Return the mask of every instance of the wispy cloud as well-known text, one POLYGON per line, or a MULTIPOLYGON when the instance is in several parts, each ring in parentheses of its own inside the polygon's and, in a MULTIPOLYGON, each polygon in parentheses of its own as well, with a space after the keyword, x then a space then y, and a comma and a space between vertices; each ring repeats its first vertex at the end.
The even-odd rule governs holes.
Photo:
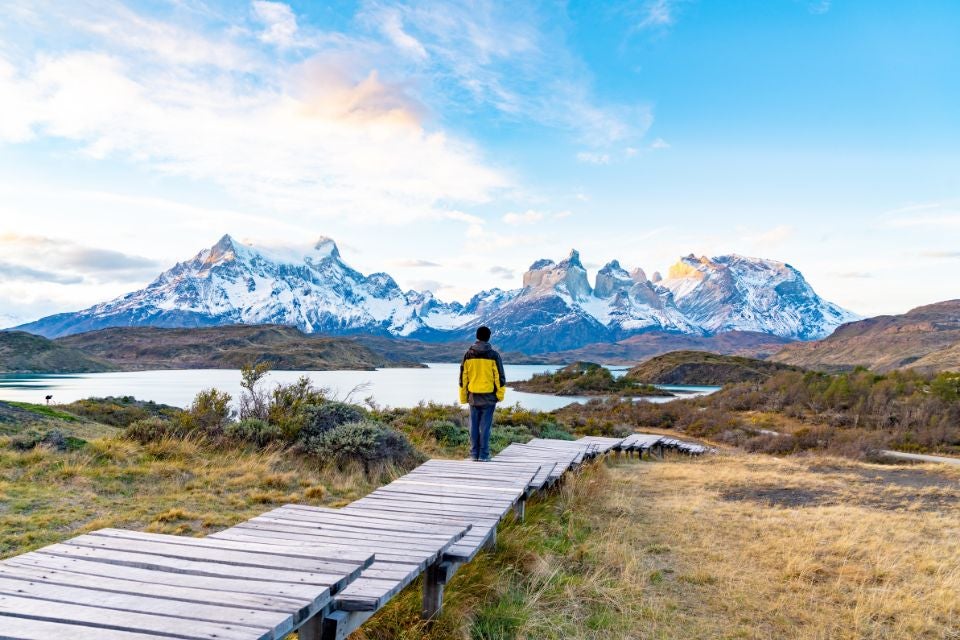
POLYGON ((63 4, 57 25, 73 25, 94 40, 82 48, 60 47, 55 51, 0 58, 0 142, 21 142, 35 136, 66 140, 94 159, 118 158, 147 165, 157 172, 216 183, 247 202, 313 217, 348 216, 360 221, 398 222, 442 216, 451 203, 473 204, 487 201, 510 182, 468 141, 452 135, 424 118, 427 110, 402 82, 385 79, 365 56, 373 47, 361 40, 352 47, 341 38, 313 38, 296 57, 281 56, 250 44, 250 37, 265 37, 277 44, 291 44, 298 33, 295 18, 286 4, 261 2, 254 5, 254 16, 267 27, 255 36, 242 25, 221 25, 214 36, 197 26, 147 19, 123 7, 107 5, 95 24, 80 7, 73 13, 63 4))
POLYGON ((408 260, 402 260, 394 262, 395 266, 409 268, 437 268, 443 266, 440 264, 432 261, 420 259, 412 259, 408 260))
POLYGON ((576 157, 578 161, 586 164, 603 165, 610 164, 611 160, 610 154, 606 153, 582 151, 577 153, 576 157))
POLYGON ((949 259, 960 258, 960 250, 932 250, 930 251, 923 251, 919 253, 922 257, 943 259, 944 258, 949 259))
POLYGON ((658 137, 649 144, 650 149, 657 150, 668 149, 672 146, 662 138, 658 137))
POLYGON ((888 211, 880 216, 881 225, 894 228, 960 229, 960 205, 955 203, 935 202, 913 204, 888 211))
POLYGON ((295 44, 298 28, 296 17, 289 5, 283 3, 264 0, 255 0, 252 4, 253 11, 257 19, 263 24, 264 28, 259 37, 262 41, 282 47, 289 47, 295 44))
POLYGON ((497 265, 490 268, 489 271, 492 274, 501 278, 505 280, 512 280, 514 277, 514 271, 507 267, 497 265))
POLYGON ((503 222, 509 225, 517 226, 520 225, 533 224, 541 221, 545 218, 545 214, 543 212, 534 210, 528 210, 521 213, 507 213, 502 218, 503 222))
POLYGON ((163 268, 156 260, 111 250, 80 245, 71 241, 43 236, 0 233, 0 254, 12 262, 4 262, 3 274, 12 280, 38 281, 43 279, 58 284, 86 282, 131 282, 154 276, 163 268))

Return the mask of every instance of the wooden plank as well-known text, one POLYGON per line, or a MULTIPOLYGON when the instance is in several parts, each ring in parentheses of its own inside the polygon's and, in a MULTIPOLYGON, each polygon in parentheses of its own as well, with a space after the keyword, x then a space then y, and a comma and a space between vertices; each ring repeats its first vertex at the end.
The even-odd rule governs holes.
POLYGON ((216 542, 207 537, 203 538, 176 536, 112 529, 101 529, 87 535, 97 537, 105 537, 113 539, 138 540, 166 544, 175 544, 221 551, 231 550, 254 554, 260 554, 282 558, 292 558, 302 565, 302 560, 327 560, 368 566, 372 561, 368 554, 362 552, 336 548, 311 548, 309 552, 303 552, 283 547, 275 547, 268 544, 216 542))
POLYGON ((431 487, 456 487, 469 488, 484 491, 494 491, 514 495, 519 495, 525 490, 525 486, 521 487, 519 484, 511 487, 494 486, 479 484, 472 482, 464 482, 442 477, 432 477, 428 476, 423 479, 405 479, 395 481, 394 484, 415 485, 431 487))
POLYGON ((87 588, 94 584, 97 590, 121 594, 147 594, 151 596, 196 603, 242 607, 247 609, 272 612, 308 610, 313 602, 304 598, 290 598, 275 596, 265 596, 207 588, 176 586, 99 576, 93 580, 87 575, 41 568, 0 564, 0 578, 13 580, 42 582, 49 585, 87 588))
MULTIPOLYGON (((289 506, 276 509, 263 515, 276 514, 280 517, 299 520, 315 524, 322 524, 328 522, 356 522, 357 515, 349 513, 346 509, 338 509, 318 510, 313 513, 299 513, 306 510, 299 507, 294 508, 289 506)), ((410 530, 417 533, 422 532, 455 534, 459 528, 441 523, 421 522, 419 523, 411 523, 410 526, 415 528, 410 530)))
POLYGON ((196 621, 185 623, 183 619, 150 614, 128 612, 59 602, 54 605, 47 601, 0 594, 0 612, 7 615, 59 623, 90 626, 96 628, 170 635, 181 638, 200 638, 212 640, 275 640, 271 629, 196 621))
POLYGON ((93 548, 111 551, 130 552, 161 557, 202 561, 226 565, 311 572, 348 573, 359 567, 368 566, 372 559, 368 556, 362 561, 355 560, 359 555, 355 552, 345 552, 347 559, 339 559, 340 549, 318 550, 318 555, 331 557, 312 558, 248 551, 241 551, 230 548, 222 549, 205 539, 203 547, 171 541, 156 541, 114 536, 100 536, 88 534, 67 540, 62 546, 93 548))
MULTIPOLYGON (((341 582, 346 571, 350 570, 350 581, 355 577, 351 566, 325 573, 264 568, 176 558, 130 552, 62 544, 47 546, 33 553, 45 556, 81 559, 127 567, 146 569, 162 573, 181 573, 202 576, 232 578, 266 582, 276 582, 290 584, 300 583, 324 587, 341 582)), ((359 576, 359 568, 355 572, 359 576)))
MULTIPOLYGON (((68 603, 121 611, 154 614, 174 618, 238 625, 273 630, 280 635, 293 631, 294 617, 291 612, 276 612, 248 609, 241 606, 224 606, 158 597, 148 590, 141 594, 118 593, 100 590, 99 583, 91 582, 88 587, 62 586, 34 580, 28 581, 8 578, 0 575, 0 594, 49 601, 50 608, 57 608, 56 603, 68 603)), ((187 629, 188 624, 184 622, 182 626, 187 629)))
POLYGON ((369 498, 364 498, 353 503, 358 507, 371 507, 378 510, 395 510, 421 514, 451 515, 457 517, 467 516, 467 518, 482 517, 499 519, 505 511, 496 509, 469 507, 458 508, 454 505, 431 505, 424 503, 407 501, 369 498))
POLYGON ((0 640, 163 640, 168 640, 172 637, 188 637, 182 636, 158 635, 147 633, 119 631, 80 625, 51 622, 4 615, 0 612, 0 640))
POLYGON ((294 599, 305 604, 312 602, 323 603, 329 599, 329 593, 318 592, 315 585, 263 581, 150 570, 129 566, 115 565, 78 558, 51 556, 34 552, 6 559, 2 564, 7 566, 72 573, 85 577, 89 580, 99 580, 103 578, 149 584, 159 584, 176 588, 205 589, 230 593, 294 599))
POLYGON ((394 523, 379 521, 372 518, 364 518, 358 513, 350 512, 345 509, 345 515, 353 515, 353 518, 342 520, 351 522, 353 526, 342 525, 338 523, 320 523, 307 520, 298 520, 259 516, 243 523, 244 526, 252 526, 280 530, 299 531, 303 533, 318 532, 325 532, 343 533, 371 531, 390 532, 400 538, 418 540, 440 540, 448 538, 454 532, 460 530, 452 527, 444 534, 424 534, 417 532, 422 522, 411 522, 401 526, 394 523))
MULTIPOLYGON (((306 531, 273 530, 260 526, 252 526, 248 523, 241 524, 218 533, 232 532, 267 538, 276 538, 279 545, 284 541, 301 541, 297 544, 317 540, 336 539, 342 541, 356 541, 382 543, 386 548, 408 552, 427 551, 441 546, 457 538, 451 537, 427 540, 419 540, 415 538, 401 538, 388 533, 380 534, 370 532, 349 532, 324 530, 314 531, 306 531)), ((213 534, 222 539, 218 534, 213 534)))
MULTIPOLYGON (((390 563, 415 564, 425 564, 432 554, 421 551, 408 551, 401 553, 394 552, 386 548, 383 543, 356 541, 350 545, 356 549, 361 549, 375 555, 378 560, 390 563)), ((212 539, 236 542, 262 542, 271 538, 260 535, 236 531, 228 530, 212 534, 212 539)), ((294 544, 286 546, 295 546, 302 547, 311 543, 302 541, 290 541, 294 544)))

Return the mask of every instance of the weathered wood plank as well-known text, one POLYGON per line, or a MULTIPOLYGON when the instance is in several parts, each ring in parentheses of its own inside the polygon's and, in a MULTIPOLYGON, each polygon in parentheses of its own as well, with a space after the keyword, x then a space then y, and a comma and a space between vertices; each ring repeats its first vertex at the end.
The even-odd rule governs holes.
POLYGON ((82 624, 103 629, 151 633, 184 638, 200 638, 212 640, 275 640, 271 629, 216 623, 210 623, 193 620, 185 624, 183 619, 151 614, 135 613, 59 602, 54 605, 47 601, 0 594, 0 612, 7 615, 68 624, 82 624))
POLYGON ((262 567, 236 565, 168 557, 130 552, 62 544, 47 546, 33 553, 46 556, 85 559, 102 563, 135 568, 147 569, 162 573, 181 573, 203 576, 244 579, 248 580, 294 584, 299 583, 323 587, 338 583, 348 570, 353 578, 353 565, 336 568, 327 573, 274 569, 262 567))
POLYGON ((94 585, 97 590, 115 593, 136 595, 145 594, 155 597, 204 604, 229 606, 269 612, 306 611, 313 605, 313 600, 241 593, 236 591, 226 591, 215 588, 199 588, 180 585, 172 586, 156 582, 152 583, 101 576, 96 576, 94 580, 88 575, 43 568, 11 565, 0 563, 0 578, 11 580, 34 581, 56 586, 88 588, 94 585))
MULTIPOLYGON (((208 537, 202 538, 175 536, 114 529, 101 529, 86 535, 97 537, 105 537, 113 539, 138 540, 152 543, 173 544, 223 551, 231 550, 254 554, 260 554, 282 558, 294 558, 299 562, 303 560, 327 560, 348 563, 355 563, 361 566, 368 565, 372 561, 368 555, 362 552, 336 548, 322 549, 310 549, 309 553, 282 547, 275 547, 270 544, 215 542, 208 537)), ((80 536, 84 539, 88 536, 80 536)))
POLYGON ((4 615, 0 612, 0 640, 163 640, 168 640, 173 636, 134 632, 120 631, 73 624, 58 623, 4 615))
POLYGON ((116 565, 79 558, 51 556, 34 552, 6 559, 2 564, 6 566, 71 573, 93 580, 106 578, 137 583, 159 584, 175 588, 201 589, 231 593, 293 599, 306 605, 312 602, 321 604, 329 599, 330 593, 319 592, 315 585, 286 582, 260 581, 248 579, 151 570, 130 566, 116 565))
POLYGON ((0 576, 0 595, 6 595, 48 601, 51 608, 57 608, 58 603, 67 603, 128 612, 153 614, 185 620, 181 624, 186 628, 192 620, 254 627, 264 629, 272 629, 278 633, 288 633, 293 630, 294 616, 291 612, 273 612, 245 608, 241 606, 227 606, 193 602, 180 599, 170 599, 154 595, 150 589, 141 594, 119 593, 101 590, 98 582, 91 582, 87 587, 65 586, 50 584, 40 580, 25 581, 0 576))

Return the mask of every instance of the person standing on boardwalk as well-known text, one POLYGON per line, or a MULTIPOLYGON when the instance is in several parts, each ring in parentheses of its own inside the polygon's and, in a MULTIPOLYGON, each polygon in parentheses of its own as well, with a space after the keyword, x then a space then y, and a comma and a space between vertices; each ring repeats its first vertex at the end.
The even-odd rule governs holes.
POLYGON ((476 461, 486 461, 490 459, 489 444, 492 425, 496 404, 504 399, 506 381, 501 356, 490 344, 491 330, 484 325, 476 330, 476 342, 466 351, 460 368, 459 395, 461 403, 470 403, 471 439, 471 457, 476 461))

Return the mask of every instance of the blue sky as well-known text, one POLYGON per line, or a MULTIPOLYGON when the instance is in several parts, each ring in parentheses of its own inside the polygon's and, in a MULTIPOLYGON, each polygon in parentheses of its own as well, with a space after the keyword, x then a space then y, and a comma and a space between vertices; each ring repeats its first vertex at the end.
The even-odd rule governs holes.
POLYGON ((953 1, 657 0, 599 2, 204 2, 196 0, 42 3, 5 0, 0 12, 0 324, 80 308, 142 286, 162 269, 212 244, 224 233, 260 244, 300 244, 322 235, 336 238, 346 261, 364 272, 387 270, 405 287, 430 288, 444 299, 462 299, 483 288, 516 288, 526 267, 539 257, 560 258, 575 246, 591 270, 616 257, 625 265, 663 271, 681 255, 737 253, 783 260, 799 268, 822 296, 864 315, 905 311, 913 306, 960 296, 960 4, 953 1))

